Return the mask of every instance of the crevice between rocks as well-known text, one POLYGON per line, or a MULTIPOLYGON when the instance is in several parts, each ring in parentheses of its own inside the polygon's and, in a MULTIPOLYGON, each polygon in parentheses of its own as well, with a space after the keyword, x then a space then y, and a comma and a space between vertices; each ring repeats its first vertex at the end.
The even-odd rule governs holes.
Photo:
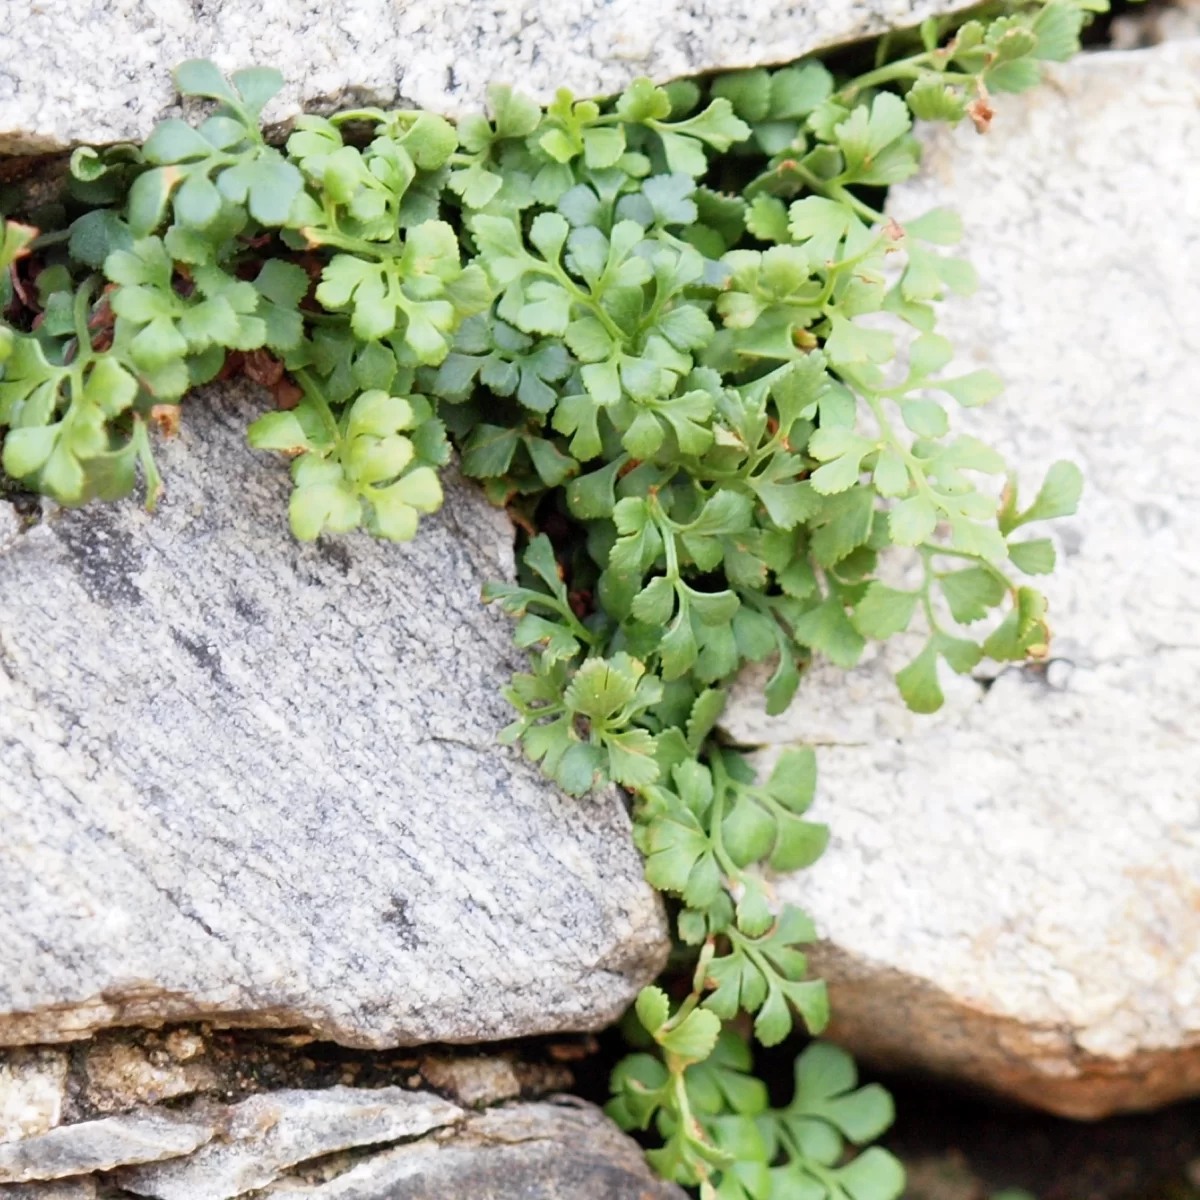
MULTIPOLYGON (((203 1024, 109 1031, 66 1046, 22 1046, 0 1052, 0 1199, 58 1200, 130 1195, 174 1197, 184 1194, 218 1200, 284 1185, 304 1190, 331 1182, 372 1158, 423 1140, 474 1137, 474 1119, 500 1105, 532 1110, 549 1103, 584 1105, 562 1093, 574 1086, 573 1066, 596 1052, 596 1040, 588 1034, 491 1044, 472 1051, 440 1045, 366 1051, 322 1041, 307 1032, 216 1029, 203 1024), (156 1136, 208 1122, 212 1130, 193 1151, 154 1145, 156 1136), (377 1098, 382 1114, 412 1106, 422 1128, 391 1134, 372 1107, 377 1098), (236 1192, 218 1182, 237 1168, 270 1179, 236 1192), (110 1151, 119 1157, 122 1144, 130 1146, 130 1160, 84 1172, 71 1169, 110 1151), (307 1136, 317 1152, 307 1152, 307 1136)), ((536 1124, 503 1141, 537 1141, 549 1137, 536 1124)))

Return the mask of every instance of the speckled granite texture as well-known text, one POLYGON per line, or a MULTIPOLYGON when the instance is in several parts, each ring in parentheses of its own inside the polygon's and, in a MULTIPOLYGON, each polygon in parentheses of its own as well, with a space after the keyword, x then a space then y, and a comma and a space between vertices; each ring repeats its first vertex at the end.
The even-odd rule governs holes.
POLYGON ((0 0, 0 151, 41 152, 82 144, 143 139, 174 100, 169 71, 184 58, 210 57, 225 69, 272 64, 283 72, 289 88, 267 116, 280 122, 304 108, 325 110, 362 104, 420 106, 452 116, 481 107, 488 82, 510 83, 547 101, 561 85, 581 94, 610 94, 642 74, 659 80, 716 69, 785 62, 831 44, 917 24, 925 17, 967 7, 964 0, 447 0, 159 0, 151 3, 109 0, 0 0))
POLYGON ((484 579, 512 574, 511 527, 474 487, 449 480, 447 504, 405 548, 355 536, 301 547, 286 529, 287 463, 246 447, 244 430, 257 398, 208 389, 186 401, 183 436, 160 452, 168 496, 154 516, 132 503, 57 514, 24 532, 0 531, 0 1045, 69 1040, 107 1026, 205 1017, 229 1024, 308 1027, 331 1039, 358 1046, 477 1041, 606 1026, 659 971, 668 948, 660 903, 644 879, 621 800, 613 793, 576 800, 562 795, 520 753, 498 746, 495 733, 511 718, 499 688, 523 661, 511 644, 510 619, 479 601, 484 579))
POLYGON ((887 673, 907 656, 886 652, 845 678, 819 668, 786 716, 767 719, 749 681, 727 722, 740 741, 777 746, 797 739, 821 742, 819 815, 833 826, 831 851, 809 873, 780 882, 780 895, 809 907, 827 941, 817 960, 833 987, 834 1035, 875 1060, 921 1066, 990 1086, 1035 1105, 1077 1117, 1152 1106, 1200 1089, 1200 546, 1200 41, 1182 41, 1135 53, 1095 55, 1052 70, 1048 84, 1022 98, 1002 97, 991 134, 980 138, 970 127, 927 135, 924 173, 890 192, 888 209, 901 221, 940 204, 960 210, 967 230, 964 250, 983 280, 978 295, 946 304, 942 330, 955 342, 963 368, 992 367, 1006 377, 1009 389, 986 409, 955 415, 961 428, 995 444, 1020 471, 1028 498, 1050 462, 1067 456, 1081 465, 1087 482, 1078 516, 1053 523, 1059 570, 1045 581, 1055 639, 1046 669, 1007 668, 990 687, 960 679, 944 712, 931 720, 906 712, 887 673))

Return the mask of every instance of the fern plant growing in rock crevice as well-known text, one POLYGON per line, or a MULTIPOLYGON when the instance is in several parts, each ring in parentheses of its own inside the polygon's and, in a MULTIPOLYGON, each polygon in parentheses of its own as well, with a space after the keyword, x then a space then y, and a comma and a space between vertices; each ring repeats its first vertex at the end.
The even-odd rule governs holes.
POLYGON ((843 81, 819 61, 658 87, 644 78, 603 104, 560 93, 547 109, 503 87, 492 88, 490 113, 452 125, 431 113, 367 110, 300 119, 284 150, 266 143, 258 122, 280 79, 261 67, 224 76, 199 60, 178 68, 179 90, 216 105, 201 125, 164 121, 144 146, 75 152, 69 206, 35 228, 8 223, 3 248, 0 405, 4 472, 68 505, 127 494, 140 474, 151 506, 161 491, 149 426, 170 425, 189 390, 237 370, 271 386, 278 406, 250 427, 251 444, 292 458, 291 528, 300 539, 355 529, 405 541, 442 501, 437 474, 452 454, 526 530, 521 578, 485 593, 517 618, 515 638, 533 659, 506 691, 518 717, 504 733, 575 795, 613 781, 633 792, 635 834, 651 884, 677 899, 677 935, 698 954, 691 990, 675 1004, 654 987, 636 1005, 648 1047, 616 1070, 610 1113, 628 1129, 654 1124, 664 1142, 652 1155, 661 1173, 709 1196, 894 1198, 904 1187, 900 1166, 882 1149, 846 1155, 887 1128, 891 1104, 878 1088, 859 1089, 848 1057, 818 1042, 800 1057, 793 1103, 771 1110, 734 1019, 747 1012, 762 1045, 781 1043, 797 1019, 818 1034, 829 1016, 823 983, 806 978, 811 921, 773 898, 769 873, 809 867, 825 848, 827 829, 805 818, 816 782, 811 751, 787 753, 764 783, 715 734, 730 680, 745 663, 772 661, 767 711, 785 709, 814 653, 850 669, 871 640, 922 627, 925 646, 896 677, 907 704, 924 713, 940 706, 939 662, 958 672, 1045 653, 1046 601, 1026 579, 1054 568, 1052 543, 1013 537, 1027 523, 1073 511, 1081 483, 1075 467, 1056 464, 1031 506, 1021 509, 1004 460, 976 439, 953 435, 945 398, 969 407, 993 400, 1001 382, 988 372, 948 373, 954 349, 936 330, 936 304, 974 287, 972 268, 950 250, 962 234, 957 216, 938 209, 901 227, 876 208, 880 191, 919 169, 912 119, 991 122, 994 95, 1034 85, 1040 61, 1067 57, 1093 4, 1050 0, 959 24, 927 21, 907 54, 843 81), (881 552, 911 554, 917 582, 905 590, 877 578, 881 552))

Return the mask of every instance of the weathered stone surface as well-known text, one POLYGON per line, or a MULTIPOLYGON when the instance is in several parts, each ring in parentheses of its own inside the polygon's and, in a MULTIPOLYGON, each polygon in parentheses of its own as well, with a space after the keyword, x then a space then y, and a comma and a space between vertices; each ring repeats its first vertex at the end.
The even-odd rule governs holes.
POLYGON ((1055 642, 1045 669, 1005 669, 990 687, 962 680, 945 713, 931 720, 906 714, 887 675, 906 655, 882 654, 844 680, 819 670, 786 716, 769 720, 744 694, 727 722, 738 740, 779 745, 796 739, 821 742, 819 815, 833 826, 832 849, 811 871, 780 882, 780 896, 807 906, 827 940, 816 963, 832 984, 835 1037, 880 1063, 917 1065, 991 1086, 1034 1105, 1076 1117, 1150 1106, 1200 1091, 1200 790, 1195 730, 1200 718, 1200 606, 1196 560, 1200 545, 1200 332, 1200 43, 1184 41, 1134 53, 1095 55, 1054 70, 1049 84, 1021 98, 1003 97, 986 139, 969 128, 929 136, 924 174, 891 192, 888 204, 899 221, 943 203, 964 214, 967 255, 980 270, 981 293, 946 305, 945 332, 956 342, 964 368, 991 366, 1009 380, 1006 395, 960 422, 1019 465, 1028 498, 1049 462, 1067 456, 1080 464, 1088 482, 1078 516, 1054 523, 1059 569, 1046 583, 1055 642))
POLYGON ((1116 49, 1131 50, 1167 41, 1200 37, 1200 0, 1168 0, 1165 4, 1152 6, 1142 11, 1135 9, 1125 12, 1113 19, 1110 32, 1111 44, 1116 49))
POLYGON ((579 1101, 571 1104, 537 1103, 492 1109, 470 1118, 446 1138, 425 1138, 372 1156, 330 1179, 306 1178, 279 1181, 271 1190, 272 1200, 444 1200, 448 1197, 470 1197, 477 1200, 684 1200, 682 1190, 653 1176, 635 1142, 618 1131, 599 1111, 579 1101))
POLYGON ((569 1091, 576 1082, 571 1068, 560 1062, 529 1061, 513 1051, 506 1051, 498 1054, 484 1055, 434 1053, 421 1055, 418 1071, 425 1083, 453 1102, 471 1108, 481 1108, 520 1098, 528 1100, 540 1099, 552 1093, 569 1091))
POLYGON ((0 500, 0 552, 2 552, 18 538, 22 530, 22 523, 15 510, 12 506, 0 500))
POLYGON ((315 1091, 285 1090, 251 1097, 234 1106, 195 1106, 189 1118, 155 1109, 61 1127, 52 1133, 0 1148, 0 1200, 95 1200, 98 1180, 105 1195, 114 1189, 160 1200, 229 1200, 247 1193, 310 1200, 439 1200, 459 1196, 492 1200, 683 1200, 682 1191, 653 1177, 637 1144, 620 1132, 597 1108, 572 1098, 518 1103, 470 1114, 426 1090, 329 1088, 315 1091), (175 1155, 167 1161, 149 1162, 150 1154, 175 1155), (13 1177, 32 1182, 4 1183, 13 1177))
POLYGON ((249 1098, 228 1111, 220 1140, 211 1142, 184 1159, 117 1171, 116 1180, 125 1191, 162 1200, 227 1200, 270 1183, 295 1164, 351 1148, 417 1137, 453 1123, 464 1115, 462 1110, 431 1093, 407 1091, 398 1088, 362 1089, 335 1087, 313 1092, 289 1090, 249 1098))
POLYGON ((274 64, 286 75, 288 90, 267 116, 287 120, 303 107, 420 106, 452 116, 481 107, 487 83, 511 83, 547 101, 561 85, 583 94, 612 93, 642 74, 658 80, 722 68, 784 62, 837 42, 917 24, 927 16, 967 7, 963 0, 824 0, 797 5, 793 0, 662 0, 649 6, 636 0, 523 0, 498 5, 490 0, 396 0, 389 4, 347 0, 331 5, 313 0, 224 0, 200 7, 188 0, 157 0, 152 6, 84 0, 43 0, 32 7, 19 0, 3 0, 0 20, 0 151, 42 152, 88 142, 143 140, 173 100, 169 71, 183 59, 209 56, 225 69, 274 64))
POLYGON ((460 1103, 472 1108, 488 1104, 498 1104, 505 1100, 515 1100, 521 1093, 521 1077, 517 1069, 517 1064, 506 1058, 495 1057, 479 1058, 445 1058, 440 1055, 431 1054, 421 1060, 421 1076, 430 1086, 453 1096, 460 1103))
POLYGON ((461 1103, 469 1107, 498 1103, 520 1097, 522 1084, 515 1062, 502 1057, 461 1058, 457 1059, 431 1055, 423 1058, 420 1067, 420 1074, 429 1084, 442 1092, 451 1094, 461 1103))
POLYGON ((210 391, 188 402, 183 436, 160 454, 169 493, 155 516, 131 504, 56 515, 12 540, 0 558, 0 1045, 67 1040, 109 1026, 204 1018, 237 1025, 303 1026, 345 1044, 367 1046, 476 1041, 604 1026, 659 969, 667 950, 660 904, 644 880, 624 809, 614 794, 574 801, 547 784, 536 767, 494 741, 509 715, 498 688, 520 662, 506 617, 479 604, 480 583, 513 570, 508 523, 470 486, 450 483, 446 506, 407 548, 375 543, 364 536, 300 547, 286 530, 287 464, 244 447, 244 426, 254 403, 210 391))
POLYGON ((65 1052, 43 1049, 13 1051, 10 1055, 0 1055, 0 1143, 12 1141, 46 1132, 60 1123, 66 1088, 68 1062, 65 1052))
POLYGON ((0 1200, 95 1200, 97 1193, 96 1179, 92 1176, 84 1176, 79 1178, 30 1183, 0 1185, 0 1200))
POLYGON ((109 1170, 121 1164, 152 1162, 188 1154, 215 1137, 219 1124, 212 1112, 178 1114, 158 1109, 145 1109, 134 1112, 58 1127, 40 1135, 0 1145, 0 1184, 56 1179, 109 1170))
POLYGON ((102 1112, 116 1112, 138 1105, 154 1104, 161 1101, 216 1088, 219 1082, 217 1074, 209 1063, 195 1060, 203 1050, 203 1041, 197 1035, 175 1032, 167 1040, 180 1049, 177 1054, 167 1050, 148 1050, 142 1046, 114 1041, 88 1047, 84 1060, 85 1085, 84 1094, 89 1105, 102 1112))
POLYGON ((101 1032, 67 1051, 59 1047, 22 1047, 0 1050, 0 1143, 33 1136, 61 1124, 74 1124, 169 1101, 178 1110, 184 1097, 210 1105, 264 1094, 325 1092, 330 1087, 427 1089, 462 1108, 480 1108, 516 1099, 535 1100, 573 1088, 572 1062, 598 1051, 593 1035, 567 1035, 560 1040, 501 1047, 436 1047, 362 1053, 297 1032, 176 1026, 165 1030, 118 1028, 101 1032))

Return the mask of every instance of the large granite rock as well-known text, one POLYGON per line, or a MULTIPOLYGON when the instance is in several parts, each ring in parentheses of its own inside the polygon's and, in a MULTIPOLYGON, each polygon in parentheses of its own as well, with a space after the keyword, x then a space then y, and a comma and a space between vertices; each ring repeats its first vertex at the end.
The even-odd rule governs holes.
POLYGON ((285 73, 289 90, 267 116, 283 121, 305 107, 420 106, 452 116, 481 107, 489 82, 511 83, 547 102, 561 85, 585 95, 615 92, 642 74, 662 80, 709 70, 785 62, 831 44, 917 24, 928 16, 967 7, 967 0, 831 0, 799 5, 790 0, 580 0, 386 0, 342 0, 334 5, 314 0, 223 0, 201 5, 191 0, 158 0, 153 4, 119 3, 115 0, 42 0, 4 22, 0 56, 0 152, 46 152, 82 144, 144 139, 173 100, 169 71, 183 59, 209 56, 225 69, 272 64, 285 73))
POLYGON ((1200 107, 1200 41, 1184 41, 1130 54, 1098 54, 1055 69, 1048 84, 1022 98, 1002 98, 989 136, 966 129, 928 135, 924 173, 890 192, 889 209, 900 221, 940 204, 960 210, 967 228, 965 250, 983 279, 979 295, 948 304, 944 323, 965 368, 994 367, 1009 381, 1006 393, 961 426, 997 445, 1020 470, 1028 498, 1049 462, 1066 456, 1081 464, 1087 483, 1079 514, 1053 524, 1060 565, 1046 585, 1055 640, 1046 666, 1006 669, 990 684, 960 680, 943 714, 931 719, 906 713, 887 674, 907 656, 884 652, 846 678, 818 669, 784 717, 769 719, 749 688, 727 719, 731 734, 752 744, 820 743, 819 813, 833 828, 832 848, 810 872, 780 881, 780 895, 810 909, 827 941, 815 958, 832 985, 834 1036, 876 1062, 923 1067, 982 1084, 1061 1114, 1087 1117, 1155 1105, 1200 1091, 1200 699, 1200 409, 1200 107))
POLYGON ((168 495, 155 516, 132 504, 59 513, 23 532, 0 528, 0 1046, 70 1040, 105 1027, 202 1018, 229 1025, 301 1026, 344 1044, 367 1046, 479 1041, 605 1026, 661 968, 667 949, 660 903, 647 884, 617 795, 571 800, 494 737, 510 716, 498 689, 522 658, 511 648, 509 619, 479 603, 482 580, 512 572, 510 527, 473 487, 450 482, 445 507, 406 548, 353 537, 301 547, 286 530, 287 464, 245 448, 244 426, 255 402, 211 390, 187 402, 183 437, 161 449, 168 495))

